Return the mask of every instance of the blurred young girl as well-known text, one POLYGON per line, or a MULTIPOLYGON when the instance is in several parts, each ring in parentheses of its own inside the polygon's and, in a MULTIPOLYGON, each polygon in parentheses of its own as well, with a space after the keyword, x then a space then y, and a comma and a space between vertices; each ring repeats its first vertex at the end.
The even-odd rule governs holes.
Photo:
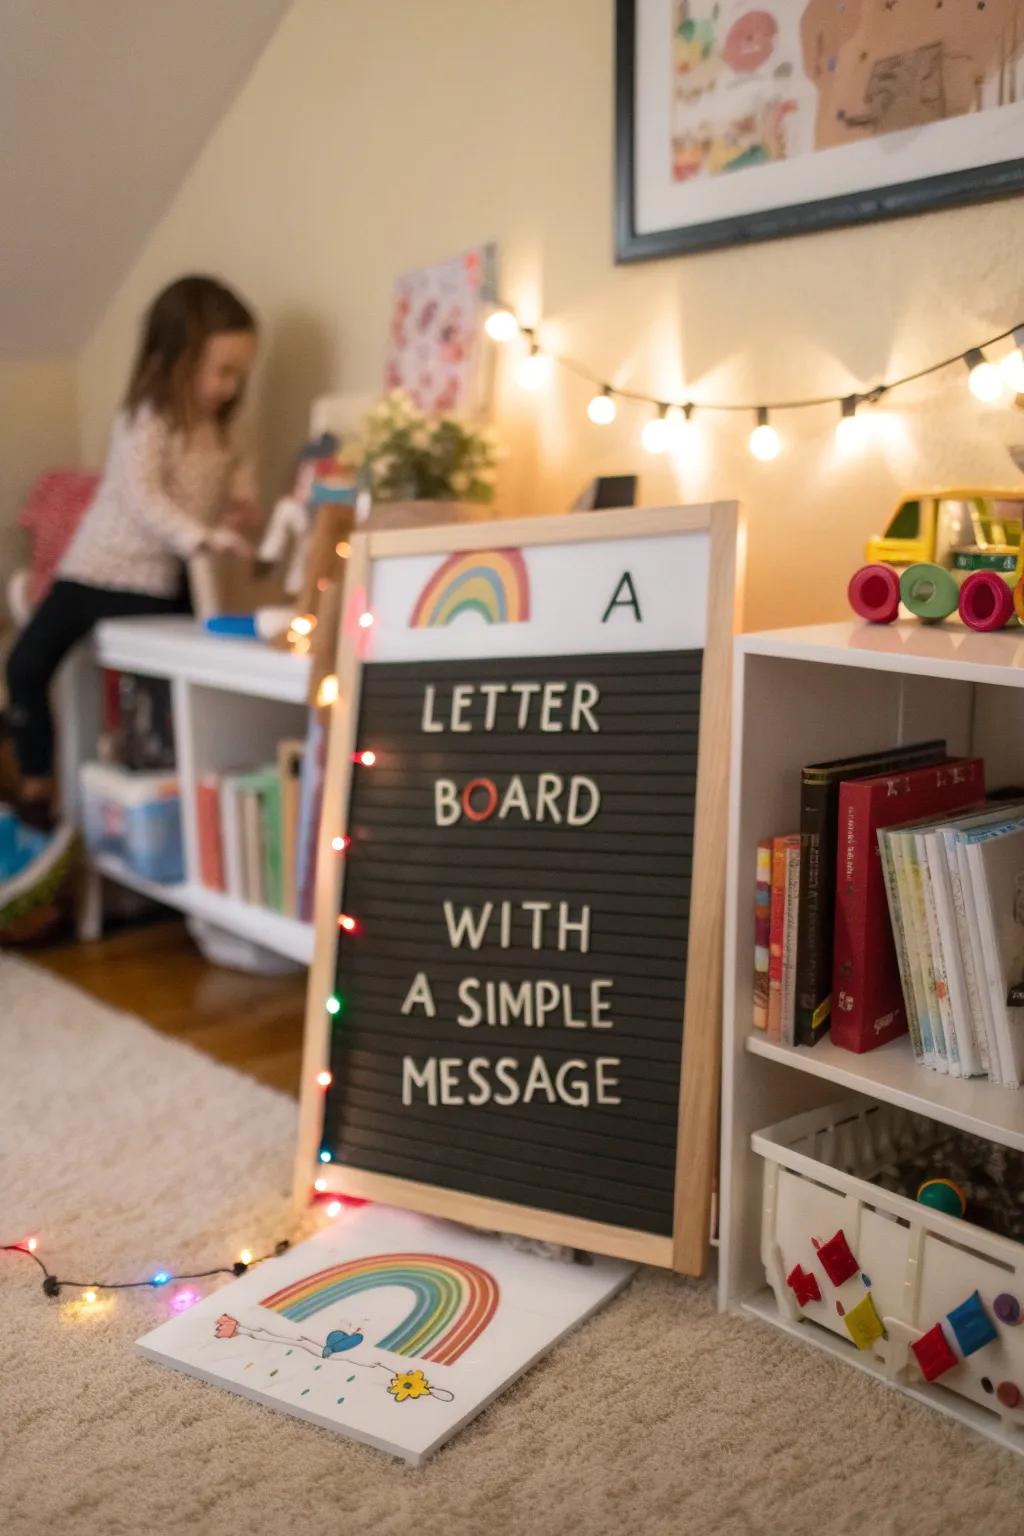
POLYGON ((251 493, 243 491, 229 429, 257 350, 256 320, 244 303, 224 285, 206 276, 186 276, 167 287, 147 312, 123 407, 114 424, 103 478, 62 561, 54 585, 21 634, 8 661, 9 724, 22 777, 20 816, 24 822, 45 827, 52 819, 53 728, 48 697, 52 676, 67 652, 103 618, 186 611, 182 561, 203 549, 251 552, 237 528, 250 511, 251 493))

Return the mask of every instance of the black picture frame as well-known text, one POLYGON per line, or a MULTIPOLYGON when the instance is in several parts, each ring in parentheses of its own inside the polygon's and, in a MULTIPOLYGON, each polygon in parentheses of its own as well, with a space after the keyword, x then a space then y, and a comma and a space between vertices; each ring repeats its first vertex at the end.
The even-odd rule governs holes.
POLYGON ((1024 192, 1024 158, 921 178, 894 185, 689 225, 641 233, 635 227, 635 194, 636 12, 638 0, 616 0, 615 23, 615 259, 617 264, 695 253, 738 244, 747 244, 992 200, 1024 192))

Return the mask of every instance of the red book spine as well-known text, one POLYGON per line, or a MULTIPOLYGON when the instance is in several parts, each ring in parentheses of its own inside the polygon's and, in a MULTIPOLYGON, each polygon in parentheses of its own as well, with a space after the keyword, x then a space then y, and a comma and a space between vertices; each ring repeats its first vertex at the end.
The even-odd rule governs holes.
POLYGON ((766 1034, 768 1039, 779 1042, 782 1035, 782 988, 784 915, 786 888, 786 840, 778 837, 772 840, 769 948, 769 996, 766 1034))
POLYGON ((200 872, 200 878, 203 885, 209 888, 224 891, 225 885, 220 820, 220 804, 219 785, 216 778, 202 779, 197 786, 197 826, 200 872))
POLYGON ((858 1053, 877 1048, 907 1031, 907 1022, 876 834, 880 827, 896 826, 972 805, 984 798, 984 772, 982 759, 963 759, 905 773, 842 783, 840 789, 833 969, 832 1043, 858 1053))

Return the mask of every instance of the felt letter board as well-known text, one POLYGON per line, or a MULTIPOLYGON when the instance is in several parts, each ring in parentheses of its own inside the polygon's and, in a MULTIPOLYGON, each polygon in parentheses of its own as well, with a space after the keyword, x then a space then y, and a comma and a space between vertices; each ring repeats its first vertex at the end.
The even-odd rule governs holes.
POLYGON ((480 1225, 699 1273, 706 1258, 717 1124, 724 843, 731 643, 739 594, 738 509, 722 505, 357 535, 349 564, 338 654, 339 697, 331 719, 304 1060, 296 1190, 364 1196, 480 1225))

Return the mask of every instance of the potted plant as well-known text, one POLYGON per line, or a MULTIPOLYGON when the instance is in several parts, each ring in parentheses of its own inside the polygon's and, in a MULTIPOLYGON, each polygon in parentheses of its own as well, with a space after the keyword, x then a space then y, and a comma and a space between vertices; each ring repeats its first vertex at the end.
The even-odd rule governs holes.
POLYGON ((499 450, 494 432, 451 414, 428 415, 401 389, 387 395, 365 418, 360 437, 345 444, 345 461, 359 468, 361 478, 373 501, 372 522, 377 527, 403 527, 422 523, 486 519, 495 495, 495 472, 499 450))

